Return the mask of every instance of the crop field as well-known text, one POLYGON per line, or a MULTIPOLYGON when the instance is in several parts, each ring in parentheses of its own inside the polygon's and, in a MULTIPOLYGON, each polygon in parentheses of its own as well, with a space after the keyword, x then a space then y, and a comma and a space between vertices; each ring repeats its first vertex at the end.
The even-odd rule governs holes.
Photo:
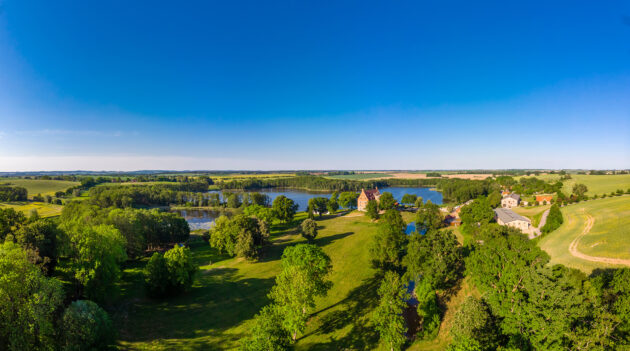
MULTIPOLYGON (((630 187, 630 174, 608 175, 587 175, 571 174, 572 179, 564 180, 563 183, 563 192, 568 195, 572 193, 573 186, 578 183, 586 185, 588 189, 587 194, 588 196, 596 195, 609 194, 621 188, 625 193, 630 187)), ((534 177, 548 181, 549 180, 559 180, 560 176, 552 174, 545 174, 534 177)), ((521 177, 516 177, 515 179, 519 179, 521 177)))
POLYGON ((19 178, 0 178, 0 184, 4 184, 8 183, 13 186, 23 187, 27 189, 29 198, 40 193, 43 195, 54 195, 55 192, 60 191, 64 191, 75 186, 76 186, 81 184, 78 182, 59 180, 17 179, 19 178))
MULTIPOLYGON (((253 316, 269 301, 267 295, 280 269, 280 257, 285 247, 305 241, 296 231, 297 221, 305 218, 305 213, 300 213, 293 225, 273 231, 271 245, 260 262, 252 262, 220 255, 202 241, 191 249, 200 268, 200 272, 192 290, 184 295, 166 300, 155 300, 145 297, 142 269, 147 259, 129 264, 124 270, 121 285, 121 296, 112 313, 115 324, 119 327, 121 349, 146 350, 182 349, 187 350, 220 350, 237 348, 239 339, 247 336, 251 329, 253 316)), ((295 346, 295 350, 381 349, 378 343, 378 336, 371 327, 370 316, 377 302, 376 289, 380 283, 380 278, 369 262, 369 244, 378 226, 361 213, 353 212, 346 216, 332 217, 317 221, 321 228, 315 241, 332 259, 333 271, 330 278, 334 285, 327 296, 316 301, 317 305, 306 331, 295 346)), ((438 349, 446 343, 446 336, 434 343, 438 349)))
POLYGON ((18 211, 23 212, 28 217, 33 209, 37 210, 40 217, 48 217, 60 215, 63 208, 63 206, 54 204, 48 204, 41 202, 12 202, 8 203, 0 203, 0 208, 12 208, 18 211))
POLYGON ((539 246, 551 255, 551 264, 559 263, 588 272, 598 268, 619 267, 619 265, 613 265, 612 262, 630 264, 630 196, 623 196, 592 200, 571 205, 562 208, 564 222, 561 227, 541 239, 539 246))
POLYGON ((392 175, 391 174, 383 173, 355 173, 357 174, 342 175, 326 176, 326 178, 335 179, 360 180, 363 180, 376 179, 392 177, 392 175))

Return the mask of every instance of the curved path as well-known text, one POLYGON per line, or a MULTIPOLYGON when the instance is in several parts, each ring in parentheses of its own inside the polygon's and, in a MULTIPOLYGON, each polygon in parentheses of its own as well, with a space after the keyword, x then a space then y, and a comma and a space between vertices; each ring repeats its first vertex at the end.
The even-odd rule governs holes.
POLYGON ((593 217, 589 213, 584 212, 587 217, 587 219, 585 227, 581 234, 574 239, 571 243, 569 247, 569 252, 575 257, 589 261, 596 262, 612 264, 630 266, 630 259, 620 259, 601 257, 592 256, 581 253, 578 249, 579 242, 581 238, 589 233, 593 226, 595 221, 593 217))

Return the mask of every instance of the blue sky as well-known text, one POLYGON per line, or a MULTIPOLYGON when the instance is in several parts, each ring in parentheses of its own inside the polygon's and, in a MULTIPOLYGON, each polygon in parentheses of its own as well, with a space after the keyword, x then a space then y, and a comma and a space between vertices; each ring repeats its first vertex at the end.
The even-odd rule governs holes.
POLYGON ((39 170, 228 169, 458 169, 485 168, 630 168, 630 1, 529 1, 525 2, 415 1, 381 2, 359 1, 310 2, 210 1, 153 2, 145 1, 34 1, 0 0, 0 171, 39 170))

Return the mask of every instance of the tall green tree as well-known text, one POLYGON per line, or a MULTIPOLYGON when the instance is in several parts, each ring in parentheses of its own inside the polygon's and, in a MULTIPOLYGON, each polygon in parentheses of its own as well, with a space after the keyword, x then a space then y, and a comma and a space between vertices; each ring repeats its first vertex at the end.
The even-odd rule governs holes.
POLYGON ((418 335, 424 339, 434 339, 438 334, 441 321, 440 316, 440 311, 436 291, 434 287, 432 287, 429 281, 425 279, 421 279, 417 281, 414 291, 418 301, 417 310, 418 316, 421 318, 422 328, 418 335))
POLYGON ((460 247, 456 237, 451 230, 442 231, 430 230, 423 235, 415 232, 408 241, 407 253, 403 260, 403 264, 407 270, 408 277, 415 280, 421 277, 425 280, 433 287, 439 289, 447 288, 451 286, 455 283, 459 276, 463 262, 460 247))
POLYGON ((29 261, 28 254, 15 243, 8 241, 0 245, 0 350, 55 350, 55 318, 63 305, 64 293, 61 283, 54 278, 46 278, 40 269, 29 261))
POLYGON ((66 309, 61 319, 61 333, 62 335, 60 345, 62 350, 69 351, 103 350, 113 343, 115 338, 115 334, 112 322, 107 313, 94 302, 87 300, 78 300, 71 303, 66 309))
POLYGON ((457 342, 468 339, 473 339, 479 343, 483 350, 497 350, 499 334, 497 334, 498 328, 488 306, 481 300, 468 296, 460 306, 455 315, 452 325, 451 332, 452 336, 457 342))
POLYGON ((274 199, 272 207, 274 212, 274 216, 285 223, 292 221, 295 214, 298 208, 298 205, 294 203, 294 201, 290 199, 283 195, 280 195, 274 199))
POLYGON ((370 247, 370 253, 372 262, 375 267, 387 270, 400 270, 401 266, 401 260, 404 255, 407 238, 405 231, 406 225, 400 213, 397 210, 391 209, 384 213, 380 221, 376 234, 370 247))
POLYGON ((58 256, 57 249, 57 238, 63 236, 56 224, 49 220, 40 219, 21 226, 14 234, 14 239, 19 245, 28 250, 31 250, 36 254, 31 256, 32 262, 42 268, 45 274, 50 275, 52 274, 56 265, 58 256))
POLYGON ((302 236, 309 241, 310 241, 314 240, 317 235, 317 222, 311 219, 307 219, 302 222, 300 227, 302 236))
POLYGON ((285 329, 290 331, 294 342, 298 335, 304 331, 309 313, 315 306, 315 297, 326 295, 332 284, 327 278, 332 269, 330 257, 319 247, 309 244, 301 244, 285 248, 282 257, 282 271, 276 278, 276 283, 268 296, 274 301, 283 317, 283 325, 285 329))
POLYGON ((381 342, 386 345, 386 347, 392 351, 401 349, 406 340, 405 333, 407 328, 402 313, 407 305, 406 301, 409 297, 399 275, 394 272, 389 271, 385 273, 382 283, 378 289, 379 303, 372 315, 372 319, 379 334, 381 342))
POLYGON ((396 201, 391 192, 383 192, 379 199, 378 205, 381 210, 385 210, 394 209, 396 205, 396 201))
POLYGON ((429 230, 441 228, 443 225, 443 219, 439 209, 439 205, 433 204, 429 199, 423 206, 418 208, 416 215, 416 230, 421 233, 429 230))
POLYGON ((338 201, 341 206, 345 208, 353 209, 357 207, 357 199, 359 195, 358 193, 354 192, 342 192, 339 197, 338 201))
POLYGON ((84 295, 91 300, 102 301, 110 297, 116 289, 116 284, 120 277, 120 264, 126 260, 125 241, 119 231, 112 226, 101 225, 97 226, 85 226, 76 232, 72 233, 71 242, 73 250, 72 259, 72 264, 76 279, 82 285, 84 295))
POLYGON ((313 211, 318 214, 320 218, 321 218, 323 214, 327 212, 327 208, 330 200, 324 197, 315 197, 310 199, 309 199, 308 203, 309 209, 309 211, 313 211))
POLYGON ((240 351, 282 351, 290 349, 291 341, 291 334, 285 329, 283 324, 284 320, 282 313, 277 306, 272 304, 264 307, 256 316, 254 320, 254 326, 251 332, 251 336, 242 340, 240 346, 240 351))
POLYGON ((378 219, 379 217, 378 204, 376 200, 369 200, 366 207, 366 216, 367 216, 373 220, 378 219))
POLYGON ((414 205, 417 199, 417 195, 413 194, 404 194, 401 200, 402 203, 408 205, 414 205))
POLYGON ((419 196, 418 196, 415 201, 414 205, 416 206, 414 207, 421 208, 423 205, 423 198, 419 196))

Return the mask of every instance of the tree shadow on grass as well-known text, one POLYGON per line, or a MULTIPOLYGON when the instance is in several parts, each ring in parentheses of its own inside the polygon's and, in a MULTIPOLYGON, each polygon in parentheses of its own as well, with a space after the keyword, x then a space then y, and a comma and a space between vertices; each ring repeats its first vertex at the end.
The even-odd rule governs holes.
POLYGON ((313 316, 320 315, 332 308, 340 307, 337 310, 327 313, 319 319, 320 327, 312 333, 315 334, 331 334, 346 327, 351 325, 351 330, 344 336, 337 338, 333 335, 331 335, 329 341, 324 343, 315 343, 307 345, 309 350, 341 350, 345 349, 360 350, 372 350, 378 345, 379 339, 378 334, 370 323, 371 313, 378 304, 378 296, 377 291, 382 279, 380 272, 363 281, 361 285, 355 288, 340 302, 323 310, 316 312, 313 316))
POLYGON ((213 268, 200 271, 191 290, 181 295, 162 299, 152 299, 142 295, 130 296, 121 302, 118 307, 112 314, 113 319, 119 328, 120 339, 129 342, 145 342, 154 341, 179 343, 178 339, 185 339, 186 349, 199 343, 199 349, 216 349, 209 346, 210 342, 221 350, 223 343, 233 343, 234 335, 223 334, 227 330, 253 318, 263 306, 269 303, 267 295, 274 283, 274 278, 244 278, 238 275, 238 270, 233 268, 213 268), (200 338, 207 341, 194 341, 200 338))
MULTIPOLYGON (((294 242, 291 240, 283 240, 279 242, 275 240, 272 245, 269 245, 264 248, 258 262, 267 262, 271 261, 278 260, 282 257, 283 252, 286 247, 291 246, 302 243, 309 243, 305 241, 303 242, 294 242)), ((342 239, 355 233, 351 232, 346 232, 344 233, 336 234, 314 239, 311 243, 321 247, 327 246, 335 241, 342 239)))

